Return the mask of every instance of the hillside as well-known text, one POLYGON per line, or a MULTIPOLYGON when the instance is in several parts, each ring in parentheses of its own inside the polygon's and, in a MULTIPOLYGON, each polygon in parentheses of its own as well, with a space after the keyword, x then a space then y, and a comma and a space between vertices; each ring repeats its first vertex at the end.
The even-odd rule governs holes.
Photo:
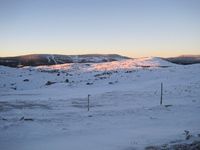
POLYGON ((116 54, 98 54, 80 55, 59 55, 41 54, 33 54, 31 55, 27 55, 12 57, 0 57, 0 65, 2 65, 12 67, 32 66, 49 65, 61 64, 68 63, 94 63, 107 62, 116 61, 124 59, 128 59, 128 57, 121 56, 116 54))
POLYGON ((143 150, 160 149, 179 146, 181 150, 181 144, 193 145, 194 140, 200 141, 200 119, 199 115, 200 111, 200 80, 199 76, 200 72, 200 64, 186 65, 178 65, 156 57, 145 57, 147 58, 129 59, 123 59, 119 61, 96 63, 74 63, 60 64, 48 66, 29 66, 18 68, 13 68, 0 65, 0 148, 4 150, 36 150, 40 149, 49 150, 67 150, 143 150), (163 104, 160 106, 161 81, 163 84, 163 104), (89 104, 88 103, 88 94, 89 96, 89 104), (90 109, 88 112, 88 105, 90 109))
POLYGON ((173 63, 184 65, 187 65, 200 63, 200 55, 181 55, 183 56, 174 57, 166 58, 165 60, 169 61, 173 63))
MULTIPOLYGON (((5 89, 7 88, 24 90, 27 89, 33 89, 41 87, 45 87, 45 83, 48 81, 59 83, 65 82, 65 79, 69 79, 70 84, 73 85, 95 84, 97 82, 98 84, 100 78, 105 79, 110 78, 114 75, 120 77, 123 72, 131 73, 136 71, 134 70, 146 69, 163 68, 175 66, 175 64, 169 62, 159 58, 155 57, 146 57, 144 58, 130 59, 126 59, 118 61, 98 63, 71 63, 61 64, 46 66, 36 66, 34 67, 28 66, 20 68, 7 68, 8 74, 12 74, 13 71, 15 74, 1 81, 0 86, 7 85, 3 87, 5 89), (24 82, 25 78, 29 79, 29 82, 24 82), (21 79, 24 73, 25 73, 24 79, 22 81, 21 79), (58 76, 55 78, 53 77, 58 76)), ((2 73, 5 67, 1 66, 2 73)), ((3 74, 1 78, 3 79, 3 74)), ((111 81, 114 82, 116 81, 111 81)))

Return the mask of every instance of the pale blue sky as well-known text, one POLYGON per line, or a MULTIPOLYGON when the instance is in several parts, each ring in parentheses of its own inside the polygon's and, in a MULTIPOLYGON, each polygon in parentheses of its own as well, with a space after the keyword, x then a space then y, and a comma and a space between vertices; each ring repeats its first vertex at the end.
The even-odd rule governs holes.
POLYGON ((172 56, 186 54, 200 54, 200 0, 0 0, 0 56, 9 56, 36 53, 50 53, 73 54, 98 53, 117 53, 134 57, 145 56, 172 56))

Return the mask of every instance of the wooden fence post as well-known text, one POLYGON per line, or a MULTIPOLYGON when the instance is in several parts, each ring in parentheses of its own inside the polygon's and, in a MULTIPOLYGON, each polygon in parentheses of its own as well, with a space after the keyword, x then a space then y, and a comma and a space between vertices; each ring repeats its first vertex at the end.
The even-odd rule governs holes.
POLYGON ((90 109, 90 103, 89 99, 90 95, 88 93, 88 112, 90 109))
POLYGON ((163 95, 163 83, 161 81, 161 94, 160 101, 160 105, 162 105, 163 95))

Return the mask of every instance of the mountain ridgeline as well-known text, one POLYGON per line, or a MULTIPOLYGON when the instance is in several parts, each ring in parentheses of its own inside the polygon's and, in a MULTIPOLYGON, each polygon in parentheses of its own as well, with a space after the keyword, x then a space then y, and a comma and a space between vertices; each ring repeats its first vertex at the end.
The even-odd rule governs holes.
POLYGON ((178 57, 163 58, 166 60, 172 63, 183 65, 187 65, 200 63, 200 55, 183 55, 178 57))
MULTIPOLYGON (((48 65, 46 66, 52 65, 70 63, 96 63, 109 62, 123 60, 127 59, 131 59, 131 58, 123 56, 116 54, 97 54, 77 55, 62 55, 42 54, 33 54, 31 55, 25 55, 13 57, 0 57, 0 65, 12 67, 18 67, 31 66, 35 66, 48 65)), ((200 63, 200 55, 183 55, 178 57, 160 58, 160 59, 173 63, 183 65, 188 65, 193 64, 200 63)))
POLYGON ((42 54, 33 54, 31 55, 27 55, 12 57, 0 57, 0 65, 12 67, 34 66, 47 65, 63 64, 68 63, 95 63, 108 62, 121 60, 126 59, 130 59, 127 57, 115 54, 97 54, 79 55, 60 55, 42 54))

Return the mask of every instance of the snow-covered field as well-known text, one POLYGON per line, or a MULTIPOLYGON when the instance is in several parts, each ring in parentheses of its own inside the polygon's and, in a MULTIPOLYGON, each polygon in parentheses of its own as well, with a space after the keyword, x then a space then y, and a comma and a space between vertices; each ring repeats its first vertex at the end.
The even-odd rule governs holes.
POLYGON ((14 68, 0 66, 0 150, 104 150, 125 150, 144 149, 148 146, 155 145, 170 144, 180 142, 185 142, 186 134, 187 130, 191 136, 187 142, 199 137, 200 131, 200 64, 190 65, 185 66, 181 65, 176 65, 154 57, 150 58, 131 59, 112 62, 94 64, 90 63, 82 64, 68 64, 49 66, 14 68), (163 84, 163 105, 160 105, 160 91, 161 81, 163 84), (88 94, 90 94, 90 111, 87 110, 87 102, 88 94))

